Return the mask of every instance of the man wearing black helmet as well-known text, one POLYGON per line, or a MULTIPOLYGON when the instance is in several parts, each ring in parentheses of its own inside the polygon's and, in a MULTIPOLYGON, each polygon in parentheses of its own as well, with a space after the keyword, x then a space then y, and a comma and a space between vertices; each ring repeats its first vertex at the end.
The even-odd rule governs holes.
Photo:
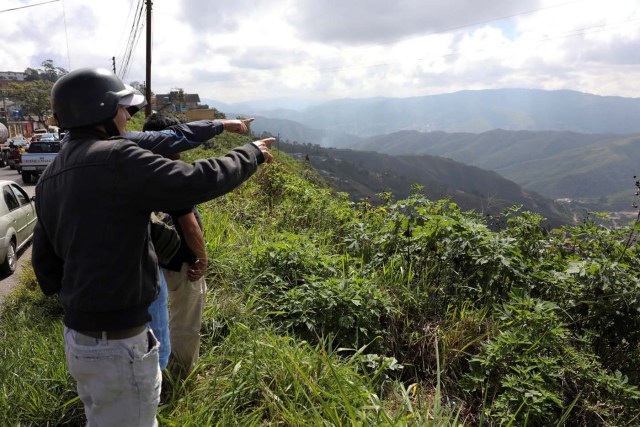
MULTIPOLYGON (((144 106, 144 97, 107 70, 97 69, 78 69, 60 78, 52 88, 52 109, 60 126, 69 132, 69 140, 40 178, 36 188, 36 206, 39 220, 34 235, 32 263, 42 291, 47 295, 58 293, 64 309, 65 349, 68 369, 77 382, 78 393, 84 404, 89 425, 156 426, 155 413, 160 394, 160 372, 158 364, 158 344, 148 327, 148 306, 156 297, 158 290, 157 260, 149 237, 148 226, 151 212, 183 209, 227 193, 239 185, 256 171, 259 164, 272 159, 267 147, 274 138, 253 142, 232 150, 223 157, 198 160, 191 164, 175 162, 145 150, 122 136, 131 113, 144 106)), ((225 130, 245 134, 248 121, 230 120, 219 122, 225 130)))

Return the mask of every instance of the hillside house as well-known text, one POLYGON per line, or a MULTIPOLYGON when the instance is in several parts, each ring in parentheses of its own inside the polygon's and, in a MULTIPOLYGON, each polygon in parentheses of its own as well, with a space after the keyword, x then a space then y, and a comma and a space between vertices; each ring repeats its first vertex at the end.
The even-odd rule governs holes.
POLYGON ((0 71, 0 90, 7 89, 10 83, 20 83, 25 82, 25 73, 23 72, 4 71, 0 71))
POLYGON ((187 94, 181 89, 176 89, 167 94, 156 94, 152 99, 152 105, 157 112, 169 111, 178 112, 182 112, 202 108, 200 104, 200 98, 198 94, 187 94))

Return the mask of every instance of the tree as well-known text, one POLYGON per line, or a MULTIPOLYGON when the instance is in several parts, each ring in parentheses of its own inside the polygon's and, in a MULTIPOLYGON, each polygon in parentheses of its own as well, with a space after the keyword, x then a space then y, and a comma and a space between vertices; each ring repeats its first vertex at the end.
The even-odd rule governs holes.
POLYGON ((55 67, 52 60, 46 60, 41 64, 44 68, 43 76, 45 80, 55 83, 59 78, 66 74, 69 74, 67 70, 61 67, 55 67))
POLYGON ((40 75, 38 70, 36 69, 30 68, 26 68, 24 74, 25 72, 25 81, 33 81, 40 80, 40 75))
POLYGON ((214 119, 226 119, 226 115, 222 112, 215 108, 213 108, 214 119))
POLYGON ((53 83, 47 80, 36 80, 21 84, 17 83, 9 83, 9 89, 11 98, 20 102, 25 115, 29 114, 37 117, 39 122, 44 123, 50 111, 51 101, 51 91, 53 83))
MULTIPOLYGON (((134 82, 130 82, 129 85, 141 92, 141 93, 146 95, 146 89, 145 84, 137 81, 132 81, 134 82)), ((152 97, 154 94, 154 93, 152 90, 151 93, 152 97)))
POLYGON ((61 67, 56 67, 51 59, 47 59, 41 64, 43 68, 39 69, 27 68, 25 71, 25 81, 48 81, 54 83, 62 76, 68 73, 68 71, 61 67))

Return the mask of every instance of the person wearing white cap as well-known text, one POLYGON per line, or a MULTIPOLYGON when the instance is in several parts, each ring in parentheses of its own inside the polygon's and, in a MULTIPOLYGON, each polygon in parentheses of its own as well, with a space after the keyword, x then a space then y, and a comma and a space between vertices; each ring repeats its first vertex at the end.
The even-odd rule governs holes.
MULTIPOLYGON (((124 137, 126 124, 131 114, 146 104, 142 94, 105 69, 83 68, 61 77, 52 88, 52 109, 60 127, 69 133, 68 141, 41 176, 36 188, 36 206, 38 221, 33 239, 32 264, 41 289, 47 295, 58 294, 64 311, 66 365, 77 384, 78 394, 84 405, 88 425, 113 426, 157 426, 156 411, 160 397, 161 377, 158 358, 158 342, 149 328, 148 306, 156 297, 159 289, 157 260, 149 234, 150 212, 184 209, 227 193, 249 178, 263 162, 273 160, 267 147, 275 138, 262 139, 233 149, 223 157, 197 160, 191 164, 173 161, 144 149, 124 137)), ((246 133, 248 121, 231 120, 220 123, 226 131, 246 133)))

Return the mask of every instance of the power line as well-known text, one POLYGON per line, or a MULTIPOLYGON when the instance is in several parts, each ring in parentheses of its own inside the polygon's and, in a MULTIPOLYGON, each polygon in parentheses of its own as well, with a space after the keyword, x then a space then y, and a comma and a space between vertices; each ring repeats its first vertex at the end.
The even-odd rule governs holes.
POLYGON ((68 33, 66 15, 65 6, 63 0, 62 5, 63 19, 65 35, 66 44, 67 52, 68 66, 68 70, 71 71, 70 51, 69 48, 69 40, 68 33))
POLYGON ((121 64, 119 68, 119 77, 123 78, 130 58, 133 40, 134 40, 137 29, 139 14, 141 11, 141 0, 138 0, 137 9, 134 15, 131 28, 129 34, 124 50, 122 59, 121 64))
MULTIPOLYGON (((120 38, 116 46, 116 57, 124 57, 126 50, 126 46, 124 43, 124 38, 125 32, 121 30, 120 34, 120 38)), ((129 23, 133 13, 136 5, 134 4, 135 0, 130 0, 130 5, 126 20, 124 21, 125 25, 125 29, 129 23)))
POLYGON ((137 15, 134 20, 133 29, 131 36, 126 59, 126 63, 124 67, 122 75, 123 80, 127 74, 130 68, 130 63, 139 40, 144 24, 143 16, 144 10, 144 0, 139 0, 139 7, 137 13, 137 15))
MULTIPOLYGON (((67 26, 65 9, 63 1, 62 3, 62 9, 63 19, 65 34, 67 55, 68 65, 69 70, 71 67, 70 55, 69 46, 67 26)), ((52 3, 59 2, 62 0, 51 0, 45 2, 34 4, 22 6, 5 10, 1 10, 0 13, 3 13, 28 8, 45 5, 52 3)))
POLYGON ((51 0, 46 2, 35 4, 22 6, 14 8, 3 10, 0 11, 0 13, 8 12, 31 7, 39 6, 60 1, 61 0, 51 0))
POLYGON ((124 80, 129 70, 130 62, 140 37, 141 31, 144 25, 144 21, 142 17, 144 9, 144 0, 139 0, 138 5, 128 40, 121 66, 120 67, 119 77, 124 80))

